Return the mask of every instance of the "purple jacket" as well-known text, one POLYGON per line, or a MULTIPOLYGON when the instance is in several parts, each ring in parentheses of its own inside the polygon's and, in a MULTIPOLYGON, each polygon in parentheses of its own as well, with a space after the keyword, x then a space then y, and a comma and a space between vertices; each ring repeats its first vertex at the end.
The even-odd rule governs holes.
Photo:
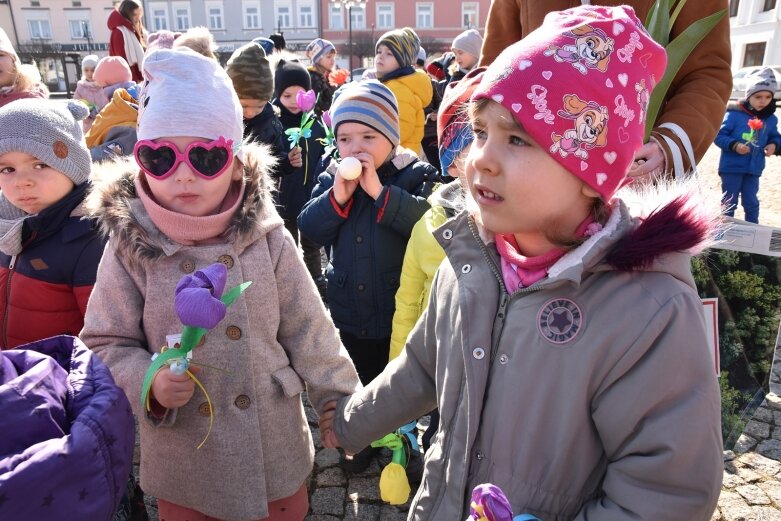
POLYGON ((129 403, 122 390, 115 383, 106 366, 74 336, 58 336, 23 345, 17 349, 0 352, 0 519, 48 521, 67 519, 87 521, 106 521, 111 519, 122 496, 130 470, 134 443, 134 423, 129 403))

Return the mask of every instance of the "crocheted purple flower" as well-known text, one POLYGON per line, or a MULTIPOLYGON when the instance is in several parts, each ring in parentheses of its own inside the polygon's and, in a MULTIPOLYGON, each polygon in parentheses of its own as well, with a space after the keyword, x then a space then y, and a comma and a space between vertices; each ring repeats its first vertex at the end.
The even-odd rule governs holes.
POLYGON ((210 329, 217 325, 224 317, 226 313, 226 305, 220 300, 227 280, 227 267, 221 263, 215 263, 203 269, 181 278, 175 290, 175 309, 183 325, 210 329))
POLYGON ((512 521, 513 516, 511 507, 508 500, 500 488, 492 484, 482 484, 475 487, 472 493, 470 505, 470 515, 466 521, 512 521))

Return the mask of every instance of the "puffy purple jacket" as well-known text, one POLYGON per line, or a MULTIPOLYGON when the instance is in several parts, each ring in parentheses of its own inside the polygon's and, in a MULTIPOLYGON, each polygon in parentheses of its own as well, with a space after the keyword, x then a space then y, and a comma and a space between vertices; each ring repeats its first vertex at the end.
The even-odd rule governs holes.
POLYGON ((129 403, 123 392, 115 383, 107 367, 76 338, 71 336, 58 336, 23 345, 17 349, 0 352, 0 519, 41 521, 71 519, 86 521, 106 521, 111 519, 122 496, 131 466, 134 441, 134 424, 129 403))

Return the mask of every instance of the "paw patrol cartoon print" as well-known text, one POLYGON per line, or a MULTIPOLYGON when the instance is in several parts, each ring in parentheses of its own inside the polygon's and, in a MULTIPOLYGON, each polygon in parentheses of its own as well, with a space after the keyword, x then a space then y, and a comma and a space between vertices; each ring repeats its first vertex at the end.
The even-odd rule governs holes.
POLYGON ((563 97, 564 110, 560 110, 556 113, 561 117, 574 121, 573 128, 564 131, 562 135, 551 133, 553 143, 550 148, 550 152, 554 153, 558 152, 563 158, 571 154, 583 160, 588 159, 588 150, 597 147, 605 147, 607 140, 608 108, 592 101, 584 101, 574 94, 568 94, 563 97))
POLYGON ((639 83, 635 83, 635 90, 637 93, 637 101, 640 107, 639 122, 642 123, 645 121, 645 117, 649 103, 650 99, 650 93, 645 83, 645 79, 641 79, 639 83))
POLYGON ((605 72, 614 48, 614 40, 608 36, 603 30, 589 25, 584 25, 574 29, 565 35, 575 40, 574 44, 570 44, 561 46, 551 45, 544 52, 544 56, 551 56, 558 62, 564 62, 571 63, 574 68, 583 74, 587 74, 589 68, 605 72))

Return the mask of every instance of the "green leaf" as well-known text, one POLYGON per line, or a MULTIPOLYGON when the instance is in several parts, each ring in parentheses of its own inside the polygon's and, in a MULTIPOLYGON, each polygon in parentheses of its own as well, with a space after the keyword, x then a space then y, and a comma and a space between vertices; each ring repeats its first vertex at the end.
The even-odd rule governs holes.
POLYGON ((693 23, 688 27, 671 42, 666 47, 668 61, 664 76, 655 87, 650 98, 646 119, 645 136, 647 140, 653 127, 666 95, 673 80, 683 63, 699 43, 713 28, 726 13, 726 10, 721 10, 693 23))
POLYGON ((671 9, 670 0, 657 0, 652 7, 648 14, 645 25, 651 37, 658 43, 664 47, 668 45, 671 26, 670 21, 670 11, 671 9))
POLYGON ((679 14, 686 2, 686 0, 679 0, 678 4, 675 7, 670 17, 670 21, 669 23, 671 28, 673 27, 676 21, 679 14))
POLYGON ((291 128, 285 130, 285 134, 289 136, 294 134, 300 132, 300 128, 291 127, 291 128))

